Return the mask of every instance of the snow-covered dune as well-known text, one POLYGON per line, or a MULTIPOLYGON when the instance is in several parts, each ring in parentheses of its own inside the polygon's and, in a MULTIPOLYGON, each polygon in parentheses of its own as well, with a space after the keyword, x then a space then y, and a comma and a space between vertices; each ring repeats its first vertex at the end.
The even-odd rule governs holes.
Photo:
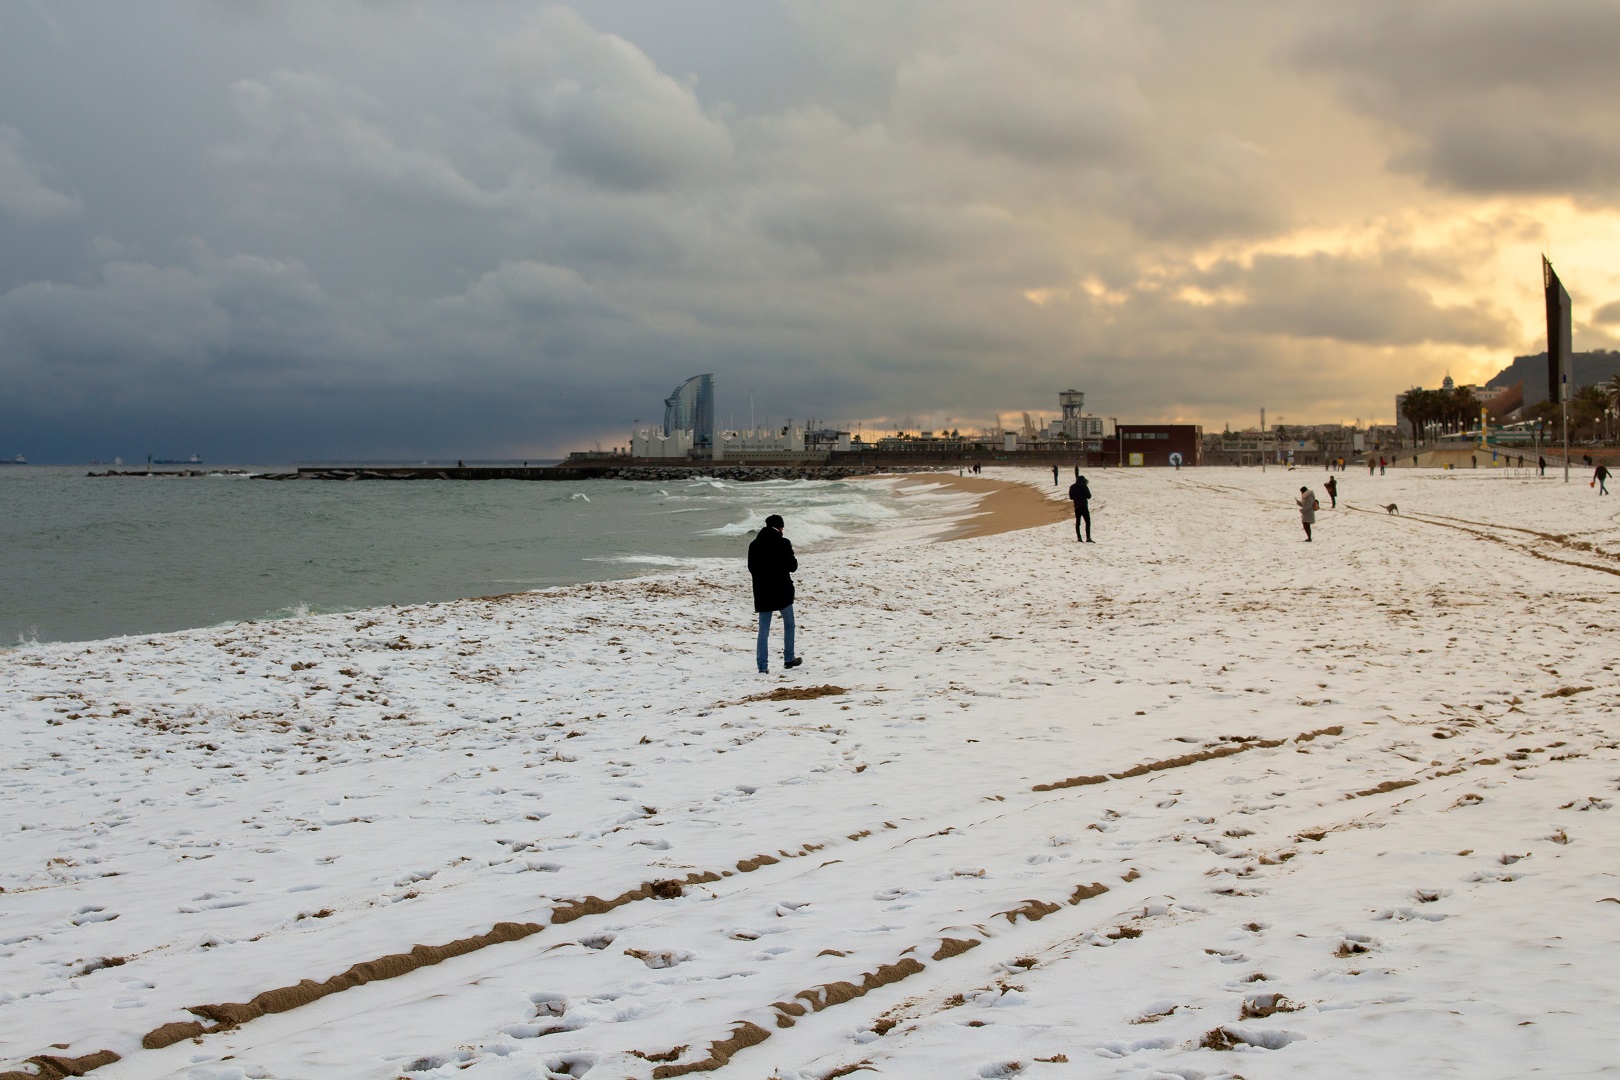
MULTIPOLYGON (((18 648, 0 661, 0 1070, 103 1078, 676 1076, 1209 1077, 1597 1075, 1620 1058, 1611 1019, 1620 1004, 1620 727, 1614 719, 1620 504, 1579 485, 1485 473, 1340 474, 1339 510, 1323 509, 1307 546, 1291 498, 1325 473, 1193 469, 1092 474, 1095 545, 1076 545, 1068 523, 946 543, 886 539, 802 560, 798 671, 757 676, 744 565, 495 598, 85 644, 18 648)), ((1005 475, 1057 497, 1046 472, 1005 475)))

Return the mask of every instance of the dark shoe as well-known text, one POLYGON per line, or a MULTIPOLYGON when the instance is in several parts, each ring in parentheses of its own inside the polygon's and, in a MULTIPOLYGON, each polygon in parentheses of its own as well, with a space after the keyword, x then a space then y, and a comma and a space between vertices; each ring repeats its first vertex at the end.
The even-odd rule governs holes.
POLYGON ((1087 543, 1093 543, 1094 541, 1090 538, 1089 537, 1084 541, 1087 543))
POLYGON ((785 661, 784 666, 785 668, 790 669, 798 667, 804 662, 803 657, 796 657, 792 659, 785 661))

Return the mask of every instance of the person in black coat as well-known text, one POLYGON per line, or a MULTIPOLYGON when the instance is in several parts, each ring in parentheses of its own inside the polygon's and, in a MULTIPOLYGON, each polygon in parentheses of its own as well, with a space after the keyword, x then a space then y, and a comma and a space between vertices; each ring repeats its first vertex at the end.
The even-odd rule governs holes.
POLYGON ((756 653, 758 670, 763 673, 768 670, 768 642, 772 612, 781 611, 784 630, 784 668, 795 668, 804 662, 794 653, 794 584, 790 575, 799 568, 791 543, 783 533, 785 522, 781 515, 769 515, 749 546, 747 563, 752 579, 755 610, 759 617, 756 653))
POLYGON ((1083 542, 1093 542, 1090 536, 1091 522, 1089 511, 1089 501, 1091 494, 1085 478, 1077 473, 1075 482, 1069 487, 1068 496, 1074 504, 1076 522, 1075 526, 1077 542, 1082 542, 1081 527, 1084 523, 1084 533, 1083 542))

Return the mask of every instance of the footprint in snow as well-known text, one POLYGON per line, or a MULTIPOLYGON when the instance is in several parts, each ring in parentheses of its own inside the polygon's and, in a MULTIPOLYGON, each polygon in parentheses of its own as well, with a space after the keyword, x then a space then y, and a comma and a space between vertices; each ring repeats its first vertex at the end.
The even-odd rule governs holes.
POLYGON ((914 890, 902 887, 896 887, 877 891, 873 895, 873 899, 880 901, 890 901, 918 895, 914 890))
POLYGON ((1444 920, 1449 917, 1446 913, 1429 912, 1409 907, 1401 906, 1382 909, 1373 916, 1374 921, 1424 921, 1435 922, 1444 920))
POLYGON ((119 913, 107 912, 103 907, 88 906, 80 908, 70 921, 76 926, 81 926, 96 923, 113 921, 120 917, 119 913))
POLYGON ((695 958, 695 954, 684 950, 672 949, 654 950, 625 949, 625 954, 642 961, 648 968, 655 969, 671 968, 695 958))

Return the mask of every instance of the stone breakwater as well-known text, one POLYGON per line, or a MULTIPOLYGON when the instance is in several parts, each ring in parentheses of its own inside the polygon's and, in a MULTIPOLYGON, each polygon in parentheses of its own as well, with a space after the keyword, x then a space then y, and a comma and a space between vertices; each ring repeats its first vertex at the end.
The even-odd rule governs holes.
POLYGON ((636 466, 615 469, 599 474, 602 479, 649 481, 662 481, 687 479, 700 476, 742 482, 790 479, 819 480, 834 480, 896 472, 929 471, 912 468, 881 469, 875 466, 813 466, 777 465, 773 466, 729 466, 705 469, 636 466))
POLYGON ((255 474, 254 479, 283 481, 302 480, 346 481, 367 480, 596 480, 670 481, 702 477, 744 482, 790 479, 837 480, 870 475, 940 471, 938 466, 913 466, 881 467, 873 465, 834 466, 813 464, 721 465, 716 467, 590 464, 537 467, 394 467, 372 468, 351 467, 301 468, 297 472, 255 474))
POLYGON ((725 465, 717 467, 588 464, 555 466, 361 467, 305 467, 293 472, 246 473, 242 470, 128 471, 90 472, 89 477, 144 477, 151 476, 200 477, 230 473, 248 476, 253 479, 278 481, 437 480, 495 480, 560 481, 606 479, 644 481, 670 481, 702 477, 744 482, 775 480, 836 480, 883 474, 934 473, 948 470, 942 465, 819 465, 815 464, 725 465))

